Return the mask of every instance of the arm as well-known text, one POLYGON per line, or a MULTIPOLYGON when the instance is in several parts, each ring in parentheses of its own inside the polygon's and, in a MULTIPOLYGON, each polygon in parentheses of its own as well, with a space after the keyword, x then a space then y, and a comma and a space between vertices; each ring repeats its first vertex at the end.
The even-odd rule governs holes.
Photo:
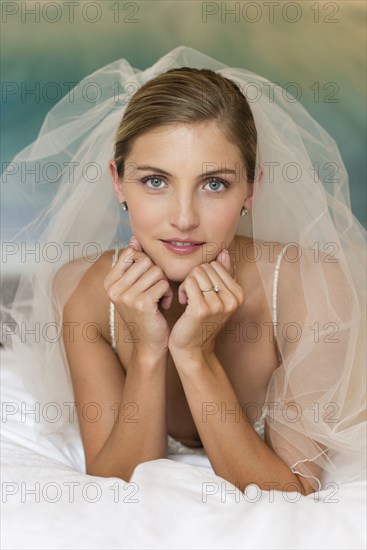
POLYGON ((305 495, 314 492, 311 486, 302 478, 292 473, 288 466, 276 454, 257 434, 241 412, 241 407, 234 390, 222 366, 214 354, 210 356, 201 355, 195 358, 175 357, 175 363, 197 428, 215 473, 239 487, 243 492, 248 484, 254 483, 264 490, 297 491, 305 495))
POLYGON ((118 358, 107 341, 99 333, 99 338, 83 339, 81 327, 94 320, 99 320, 95 297, 100 296, 100 277, 93 276, 94 265, 88 271, 64 308, 63 335, 65 348, 72 379, 81 433, 85 452, 87 474, 105 477, 120 477, 125 480, 129 480, 135 467, 142 462, 166 456, 166 441, 167 437, 166 422, 166 356, 153 358, 141 357, 133 357, 125 371, 118 358), (78 323, 73 338, 67 328, 70 323, 78 323), (86 407, 89 402, 97 405, 86 407))
POLYGON ((129 366, 123 388, 117 400, 119 413, 113 422, 110 434, 100 450, 89 465, 87 474, 105 477, 120 477, 125 480, 129 480, 135 467, 139 464, 147 461, 166 457, 167 432, 165 399, 166 389, 166 371, 164 359, 157 362, 142 358, 133 360, 129 366))
MULTIPOLYGON (((241 413, 241 407, 234 390, 214 352, 213 338, 200 341, 200 335, 204 334, 202 324, 209 321, 218 328, 231 310, 234 296, 241 301, 237 286, 218 262, 200 266, 221 289, 221 302, 212 294, 209 300, 203 300, 200 289, 208 285, 200 271, 194 268, 182 285, 191 300, 197 304, 192 314, 188 307, 181 319, 180 327, 175 327, 179 345, 175 341, 171 343, 170 350, 180 376, 189 405, 202 440, 216 473, 242 486, 254 483, 263 489, 295 490, 307 495, 316 491, 305 477, 321 480, 320 467, 312 460, 327 451, 318 438, 314 442, 306 432, 302 420, 296 423, 285 419, 281 425, 278 416, 265 425, 265 443, 261 440, 241 413), (291 465, 298 465, 296 472, 291 465), (214 414, 204 415, 208 411, 214 414)), ((269 403, 278 404, 276 398, 280 398, 279 404, 303 397, 304 389, 313 371, 313 394, 306 393, 307 401, 303 398, 300 404, 302 412, 310 417, 309 432, 320 426, 312 422, 312 405, 320 394, 320 381, 316 374, 319 369, 316 352, 315 358, 308 356, 305 365, 299 364, 296 384, 281 384, 282 367, 278 368, 272 384, 269 403), (291 390, 296 387, 298 391, 295 396, 291 390)), ((283 276, 286 292, 290 281, 297 290, 291 296, 287 295, 287 301, 279 316, 281 327, 291 319, 303 326, 304 313, 302 297, 299 287, 302 282, 294 264, 289 264, 283 276)), ((282 350, 286 359, 291 356, 291 346, 296 344, 289 344, 290 348, 282 345, 282 350)), ((288 381, 289 371, 284 379, 288 381)))

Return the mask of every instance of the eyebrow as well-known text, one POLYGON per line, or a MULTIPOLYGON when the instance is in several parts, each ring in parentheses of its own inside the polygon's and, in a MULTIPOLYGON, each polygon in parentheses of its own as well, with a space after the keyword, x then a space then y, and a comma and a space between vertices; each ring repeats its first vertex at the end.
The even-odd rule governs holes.
MULTIPOLYGON (((199 178, 205 175, 211 175, 219 173, 224 174, 224 173, 231 174, 237 174, 236 170, 230 169, 216 169, 218 170, 214 170, 206 172, 198 176, 198 178, 199 178)), ((150 170, 158 172, 165 175, 173 177, 171 176, 173 175, 164 170, 160 168, 147 165, 143 165, 145 166, 137 166, 137 170, 150 170)))

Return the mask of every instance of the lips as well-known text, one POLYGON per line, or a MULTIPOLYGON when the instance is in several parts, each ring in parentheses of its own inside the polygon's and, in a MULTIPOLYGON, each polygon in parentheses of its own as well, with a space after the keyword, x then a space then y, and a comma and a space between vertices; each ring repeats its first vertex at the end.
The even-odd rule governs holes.
POLYGON ((205 244, 204 243, 203 241, 198 241, 190 239, 186 239, 172 238, 173 239, 165 240, 162 239, 163 242, 172 243, 170 244, 182 243, 184 246, 184 243, 195 245, 205 244))
POLYGON ((184 255, 190 254, 195 252, 199 250, 204 243, 196 241, 181 241, 183 240, 175 241, 167 241, 161 240, 162 244, 171 252, 175 254, 184 255), (173 244, 178 242, 181 244, 173 244))

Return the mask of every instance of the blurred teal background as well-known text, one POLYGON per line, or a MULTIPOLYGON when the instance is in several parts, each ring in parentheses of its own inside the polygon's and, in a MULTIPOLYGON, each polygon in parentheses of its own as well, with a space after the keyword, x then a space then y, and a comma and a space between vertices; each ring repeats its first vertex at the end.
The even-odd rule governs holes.
POLYGON ((301 102, 311 114, 336 140, 349 175, 352 209, 359 221, 366 227, 366 3, 362 1, 328 2, 321 1, 269 2, 140 1, 136 2, 107 1, 83 2, 2 2, 1 70, 2 75, 1 162, 9 162, 15 154, 35 139, 46 114, 55 103, 54 97, 46 97, 42 92, 50 81, 56 83, 62 92, 58 100, 69 91, 65 83, 76 83, 95 70, 119 58, 126 58, 133 67, 145 69, 178 45, 190 46, 226 64, 254 71, 283 86, 295 81, 302 92, 301 102), (36 90, 36 94, 22 94, 22 88, 36 90))

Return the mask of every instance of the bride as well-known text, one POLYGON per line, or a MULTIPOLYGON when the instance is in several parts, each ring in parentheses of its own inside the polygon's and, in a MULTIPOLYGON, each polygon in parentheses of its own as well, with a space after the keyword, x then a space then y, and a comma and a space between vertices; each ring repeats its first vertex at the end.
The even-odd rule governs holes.
MULTIPOLYGON (((348 179, 335 142, 296 101, 285 100, 279 89, 261 77, 242 69, 232 69, 192 49, 180 46, 143 72, 133 70, 125 60, 117 61, 91 75, 80 84, 99 83, 102 96, 94 107, 87 105, 78 89, 70 106, 64 100, 51 111, 34 145, 20 154, 18 161, 33 163, 57 158, 58 163, 77 166, 73 177, 63 172, 52 200, 30 226, 20 227, 17 237, 34 237, 40 220, 46 225, 38 240, 57 244, 62 252, 57 262, 40 261, 31 274, 23 274, 10 315, 17 321, 36 319, 47 325, 52 318, 61 329, 62 338, 22 346, 14 334, 14 351, 29 358, 21 373, 41 399, 54 397, 60 403, 71 390, 75 400, 87 474, 129 479, 138 464, 177 453, 206 454, 215 473, 243 490, 252 482, 264 490, 287 490, 309 495, 327 484, 364 478, 365 358, 364 314, 365 232, 350 210, 348 179), (102 252, 94 258, 84 252, 93 244, 102 252), (116 97, 115 83, 133 92, 116 97), (93 178, 84 168, 92 161, 98 177, 93 178), (31 308, 24 296, 26 287, 32 290, 31 308), (65 257, 72 240, 76 258, 65 257), (254 102, 248 92, 254 85, 259 92, 254 102), (331 164, 335 169, 335 180, 325 172, 331 164)), ((34 199, 41 186, 25 187, 18 177, 14 184, 23 185, 23 193, 34 199)), ((39 433, 53 432, 45 422, 39 433)), ((65 421, 58 429, 68 432, 65 421)))

